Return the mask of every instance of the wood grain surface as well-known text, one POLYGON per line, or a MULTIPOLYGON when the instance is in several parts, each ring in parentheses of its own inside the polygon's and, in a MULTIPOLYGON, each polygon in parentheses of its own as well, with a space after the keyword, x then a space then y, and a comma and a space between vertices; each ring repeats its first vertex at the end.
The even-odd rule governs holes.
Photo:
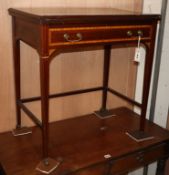
MULTIPOLYGON (((134 130, 138 127, 139 117, 129 110, 125 108, 120 108, 113 111, 117 116, 105 119, 100 119, 94 115, 87 115, 77 118, 56 122, 50 124, 50 156, 56 160, 59 158, 63 161, 55 171, 51 175, 61 174, 66 173, 66 174, 85 175, 103 175, 109 166, 106 165, 112 158, 113 162, 111 169, 111 174, 122 174, 117 172, 120 170, 125 172, 144 165, 144 164, 153 162, 155 160, 168 153, 168 149, 164 149, 166 144, 169 139, 169 132, 150 122, 146 121, 146 131, 153 135, 155 138, 147 141, 138 143, 133 140, 124 133, 127 131, 134 130), (110 159, 105 160, 105 155, 107 154, 112 155, 110 159), (81 168, 85 168, 78 172, 69 173, 81 168), (143 154, 143 159, 140 163, 139 156, 143 154), (105 130, 100 129, 105 126, 105 130)), ((33 134, 26 135, 23 137, 13 137, 9 131, 0 135, 0 152, 2 165, 7 175, 44 175, 35 170, 36 165, 41 159, 41 134, 39 128, 32 127, 33 134)))

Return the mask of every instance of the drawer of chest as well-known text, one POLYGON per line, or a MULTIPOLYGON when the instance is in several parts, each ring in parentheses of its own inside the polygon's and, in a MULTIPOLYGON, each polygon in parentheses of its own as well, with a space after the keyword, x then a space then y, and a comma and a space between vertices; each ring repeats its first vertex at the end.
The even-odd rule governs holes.
POLYGON ((84 27, 64 28, 49 28, 48 35, 48 41, 49 47, 55 46, 66 45, 86 44, 103 43, 123 42, 128 41, 133 41, 138 40, 138 38, 139 34, 142 38, 142 40, 146 40, 151 38, 151 26, 149 25, 144 25, 136 26, 138 25, 134 26, 106 26, 88 27, 84 27))
POLYGON ((161 145, 156 146, 149 149, 145 151, 141 151, 137 153, 127 156, 124 158, 119 159, 113 162, 112 161, 112 166, 111 173, 114 174, 120 172, 127 172, 138 168, 151 163, 158 160, 159 159, 166 155, 166 146, 165 144, 161 144, 161 145))
POLYGON ((70 174, 73 175, 106 175, 108 171, 108 166, 105 164, 101 164, 103 165, 96 165, 92 166, 89 168, 83 169, 79 171, 72 173, 70 174))

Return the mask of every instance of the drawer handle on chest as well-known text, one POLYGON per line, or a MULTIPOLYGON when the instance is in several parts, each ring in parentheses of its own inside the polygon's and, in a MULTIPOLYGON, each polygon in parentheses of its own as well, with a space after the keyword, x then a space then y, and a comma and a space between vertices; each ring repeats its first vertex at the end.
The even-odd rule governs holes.
POLYGON ((139 30, 137 31, 138 35, 142 37, 143 35, 143 31, 139 30))
POLYGON ((71 42, 77 42, 82 40, 82 38, 83 38, 81 33, 77 33, 76 35, 77 39, 73 40, 70 39, 70 35, 66 33, 64 35, 64 39, 66 39, 66 41, 71 42))
POLYGON ((127 36, 130 37, 134 34, 133 33, 130 29, 128 32, 127 30, 127 36))

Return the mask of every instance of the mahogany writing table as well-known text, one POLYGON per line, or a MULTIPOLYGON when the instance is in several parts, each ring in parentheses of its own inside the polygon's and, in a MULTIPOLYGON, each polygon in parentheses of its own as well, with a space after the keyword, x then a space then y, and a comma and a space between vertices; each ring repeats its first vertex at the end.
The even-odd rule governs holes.
POLYGON ((152 138, 153 136, 145 131, 145 118, 147 106, 153 59, 157 23, 160 19, 160 15, 148 15, 138 14, 126 11, 111 9, 94 9, 90 8, 86 9, 80 8, 77 9, 73 8, 50 8, 42 9, 38 8, 26 9, 14 9, 10 8, 9 12, 12 16, 14 60, 15 74, 15 81, 17 116, 17 126, 14 132, 15 135, 19 135, 26 131, 21 127, 21 109, 41 128, 42 132, 43 160, 39 165, 38 168, 44 172, 49 172, 60 165, 60 161, 55 161, 49 157, 48 149, 49 139, 49 98, 60 97, 96 91, 103 91, 101 109, 95 112, 95 114, 103 118, 114 114, 106 108, 107 92, 109 92, 141 108, 141 113, 139 125, 135 130, 126 132, 128 135, 138 141, 146 140, 152 138), (84 89, 57 94, 49 95, 49 67, 51 59, 53 59, 55 55, 69 48, 74 48, 88 46, 92 46, 99 45, 103 45, 105 53, 104 56, 103 85, 99 87, 84 89), (141 43, 146 49, 145 69, 143 87, 143 94, 142 103, 139 103, 116 91, 108 86, 109 72, 110 54, 112 45, 119 45, 124 43, 135 46, 137 45, 139 36, 141 39, 141 43), (40 77, 41 97, 34 97, 25 99, 21 99, 20 90, 20 41, 24 42, 36 49, 39 55, 40 61, 40 77), (23 104, 31 101, 41 100, 42 122, 23 104))

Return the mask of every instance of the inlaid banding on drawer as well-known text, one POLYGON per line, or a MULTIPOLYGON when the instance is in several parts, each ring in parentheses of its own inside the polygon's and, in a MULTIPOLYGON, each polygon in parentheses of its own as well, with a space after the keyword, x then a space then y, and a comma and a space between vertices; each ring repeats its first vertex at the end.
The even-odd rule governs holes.
POLYGON ((49 46, 70 45, 82 44, 99 43, 107 43, 116 42, 121 41, 119 42, 126 41, 134 41, 138 39, 138 35, 140 35, 141 33, 142 40, 147 40, 151 38, 151 36, 152 30, 150 25, 138 25, 134 26, 102 26, 92 27, 64 28, 50 28, 48 33, 49 38, 48 42, 49 46))
POLYGON ((160 144, 162 145, 155 146, 147 150, 141 151, 127 156, 120 159, 116 160, 111 164, 113 165, 112 167, 111 174, 115 174, 121 171, 127 172, 125 171, 129 170, 135 170, 133 169, 138 168, 148 164, 152 163, 157 160, 167 155, 168 154, 166 148, 167 145, 165 144, 160 144))

